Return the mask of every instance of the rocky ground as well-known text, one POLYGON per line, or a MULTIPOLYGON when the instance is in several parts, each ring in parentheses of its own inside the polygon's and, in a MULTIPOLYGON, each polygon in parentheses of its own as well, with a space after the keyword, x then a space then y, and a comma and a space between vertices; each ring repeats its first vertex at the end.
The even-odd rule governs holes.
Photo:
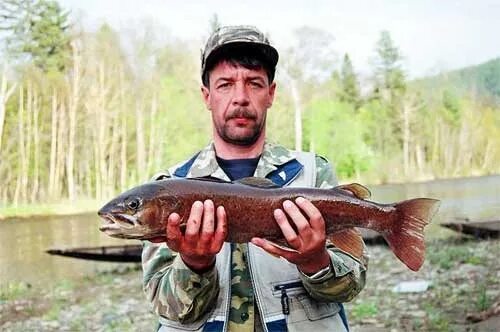
MULTIPOLYGON (((487 317, 487 309, 494 310, 500 300, 500 266, 498 258, 500 251, 500 240, 483 241, 448 239, 429 242, 426 263, 418 273, 411 272, 396 260, 392 253, 384 246, 370 246, 371 258, 367 283, 363 292, 351 303, 347 304, 346 308, 353 331, 500 331, 500 316, 493 316, 478 323, 472 323, 466 316, 481 313, 487 317), (397 293, 392 290, 401 281, 427 281, 431 284, 426 291, 415 293, 397 293)), ((66 281, 48 289, 35 289, 22 284, 11 284, 0 289, 0 331, 153 331, 156 324, 141 291, 141 270, 129 267, 121 270, 97 275, 77 281, 66 281)))

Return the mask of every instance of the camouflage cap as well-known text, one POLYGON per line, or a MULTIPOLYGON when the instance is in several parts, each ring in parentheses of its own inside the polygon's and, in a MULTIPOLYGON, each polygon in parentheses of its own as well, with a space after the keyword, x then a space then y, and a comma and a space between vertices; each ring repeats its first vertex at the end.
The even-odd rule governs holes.
POLYGON ((225 26, 218 29, 212 33, 207 42, 201 56, 201 71, 202 77, 208 67, 209 69, 213 62, 222 51, 229 51, 232 49, 248 49, 261 55, 265 61, 269 63, 273 67, 275 67, 278 61, 279 56, 277 51, 270 43, 267 37, 260 31, 256 27, 244 25, 237 26, 225 26))

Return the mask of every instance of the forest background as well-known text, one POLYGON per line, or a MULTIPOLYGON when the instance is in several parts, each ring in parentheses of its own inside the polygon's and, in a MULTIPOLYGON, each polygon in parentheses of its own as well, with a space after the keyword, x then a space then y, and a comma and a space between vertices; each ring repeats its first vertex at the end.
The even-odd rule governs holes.
MULTIPOLYGON (((28 213, 76 212, 80 209, 93 209, 119 192, 148 180, 155 173, 187 157, 208 142, 210 137, 210 116, 200 98, 199 60, 201 44, 165 36, 153 25, 143 24, 125 37, 105 23, 93 32, 86 31, 78 21, 70 21, 68 12, 55 1, 35 0, 1 0, 0 5, 0 169, 0 217, 28 213)), ((382 31, 374 46, 370 77, 359 77, 348 53, 336 54, 334 36, 320 29, 305 26, 294 31, 294 41, 287 48, 281 49, 277 75, 278 90, 277 99, 268 114, 268 135, 270 140, 279 142, 291 148, 314 151, 332 161, 342 182, 355 181, 367 184, 414 181, 500 173, 500 58, 483 64, 419 79, 409 79, 400 50, 388 31, 382 31)), ((214 15, 207 25, 206 36, 223 23, 214 15)))

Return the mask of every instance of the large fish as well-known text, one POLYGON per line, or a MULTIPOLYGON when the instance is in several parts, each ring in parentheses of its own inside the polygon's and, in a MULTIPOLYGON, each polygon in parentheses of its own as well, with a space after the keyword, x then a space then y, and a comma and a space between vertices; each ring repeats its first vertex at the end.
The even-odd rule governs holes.
POLYGON ((270 180, 259 178, 247 178, 234 182, 223 182, 218 180, 196 179, 167 179, 148 183, 126 191, 106 204, 98 213, 103 219, 100 230, 113 237, 144 240, 166 238, 166 225, 168 216, 175 211, 181 218, 181 227, 185 227, 193 202, 211 199, 216 206, 224 206, 228 222, 228 233, 226 242, 248 243, 253 237, 260 237, 282 245, 286 243, 282 233, 273 216, 273 211, 278 208, 282 208, 282 203, 288 199, 292 200, 300 196, 309 200, 320 210, 325 221, 326 233, 335 245, 353 253, 361 251, 359 238, 353 237, 354 227, 367 228, 381 233, 397 257, 412 270, 417 271, 424 262, 425 250, 423 227, 429 223, 439 206, 439 200, 424 198, 418 198, 391 204, 381 204, 366 200, 370 195, 369 189, 357 184, 344 185, 329 189, 305 188, 279 188, 270 180))

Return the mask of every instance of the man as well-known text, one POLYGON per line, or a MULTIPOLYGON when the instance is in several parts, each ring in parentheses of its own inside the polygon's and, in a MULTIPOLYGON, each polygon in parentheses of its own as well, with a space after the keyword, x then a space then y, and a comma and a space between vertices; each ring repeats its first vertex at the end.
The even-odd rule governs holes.
MULTIPOLYGON (((143 254, 144 290, 155 311, 160 317, 160 331, 288 331, 345 331, 349 329, 341 302, 349 301, 363 288, 365 280, 366 256, 358 258, 335 247, 325 236, 324 219, 312 203, 302 197, 294 201, 285 201, 282 209, 275 210, 274 217, 293 252, 260 238, 253 238, 251 244, 234 244, 224 243, 227 220, 224 206, 215 207, 211 200, 193 203, 184 234, 179 229, 180 216, 174 213, 169 216, 167 228, 167 243, 157 244, 145 242, 143 254)), ((190 159, 154 177, 207 177, 228 181, 251 176, 269 179, 281 186, 313 186, 326 188, 336 186, 336 180, 331 167, 326 160, 311 153, 297 152, 266 142, 265 137, 266 114, 273 102, 276 86, 274 75, 279 54, 261 32, 250 26, 231 26, 218 29, 209 39, 202 55, 202 97, 211 115, 213 127, 213 142, 190 159)))

